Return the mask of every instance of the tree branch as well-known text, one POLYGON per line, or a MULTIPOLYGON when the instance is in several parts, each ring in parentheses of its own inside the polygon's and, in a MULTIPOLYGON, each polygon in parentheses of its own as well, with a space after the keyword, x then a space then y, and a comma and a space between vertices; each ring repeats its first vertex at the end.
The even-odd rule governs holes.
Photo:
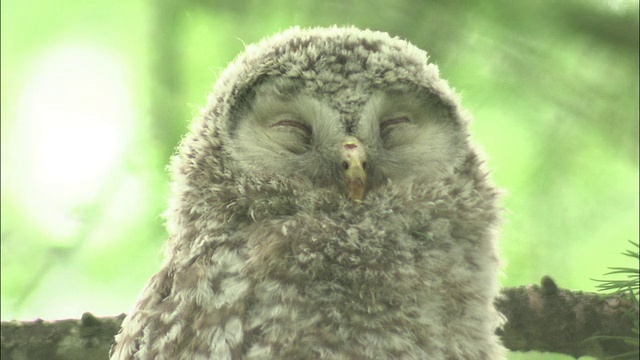
MULTIPOLYGON (((509 321, 499 332, 506 347, 513 351, 532 351, 562 353, 576 357, 585 356, 601 357, 625 355, 616 359, 637 358, 638 347, 625 342, 621 337, 638 338, 632 330, 634 322, 638 315, 638 306, 626 295, 604 296, 598 294, 572 291, 558 288, 551 278, 543 277, 542 286, 532 285, 503 289, 502 297, 497 301, 497 306, 509 321)), ((106 359, 113 337, 117 333, 124 316, 98 318, 85 312, 80 320, 73 319, 50 322, 39 320, 32 322, 1 322, 0 358, 5 359, 50 359, 55 360, 106 359)))
POLYGON ((634 319, 638 319, 638 307, 628 294, 605 296, 599 294, 559 289, 552 279, 544 276, 540 286, 532 285, 502 289, 502 296, 496 303, 497 307, 506 317, 508 321, 503 330, 499 332, 506 347, 513 351, 534 351, 560 353, 573 356, 577 358, 581 356, 603 357, 622 356, 615 359, 638 358, 638 347, 625 342, 624 338, 639 338, 633 331, 634 319))

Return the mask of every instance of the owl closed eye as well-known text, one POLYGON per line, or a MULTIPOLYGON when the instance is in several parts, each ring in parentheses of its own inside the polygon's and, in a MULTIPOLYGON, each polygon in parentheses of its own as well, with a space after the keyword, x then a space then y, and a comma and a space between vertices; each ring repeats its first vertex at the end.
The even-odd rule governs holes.
POLYGON ((361 89, 361 102, 352 104, 349 113, 337 105, 331 94, 322 93, 322 89, 314 91, 302 90, 296 82, 276 79, 271 81, 267 80, 251 91, 251 102, 242 102, 246 106, 235 111, 231 134, 234 139, 232 150, 246 170, 254 172, 255 176, 303 176, 315 183, 345 189, 344 184, 350 180, 343 172, 351 167, 350 158, 357 158, 362 167, 367 167, 364 189, 365 193, 389 181, 400 182, 418 177, 426 181, 434 181, 452 173, 462 160, 466 147, 464 130, 452 119, 450 109, 432 94, 408 85, 403 90, 378 88, 369 90, 361 89), (348 122, 353 125, 349 127, 344 125, 348 122))

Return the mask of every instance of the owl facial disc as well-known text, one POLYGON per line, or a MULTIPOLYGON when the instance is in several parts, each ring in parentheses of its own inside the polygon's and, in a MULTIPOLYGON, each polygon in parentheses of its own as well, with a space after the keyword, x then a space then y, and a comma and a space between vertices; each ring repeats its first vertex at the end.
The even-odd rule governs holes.
POLYGON ((347 189, 347 194, 350 199, 357 203, 361 201, 364 196, 366 185, 366 153, 363 144, 357 139, 353 137, 349 137, 341 146, 341 163, 343 171, 345 184, 347 189))

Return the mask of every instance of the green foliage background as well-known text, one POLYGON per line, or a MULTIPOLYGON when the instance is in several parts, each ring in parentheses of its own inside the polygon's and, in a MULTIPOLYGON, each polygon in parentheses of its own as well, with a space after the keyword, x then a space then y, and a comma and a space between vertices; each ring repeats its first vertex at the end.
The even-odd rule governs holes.
MULTIPOLYGON (((507 190, 507 218, 502 237, 502 251, 506 260, 502 282, 506 287, 538 282, 543 275, 550 275, 563 287, 594 292, 596 284, 588 279, 601 277, 609 266, 630 266, 620 254, 638 234, 638 2, 625 0, 453 1, 369 0, 315 1, 287 0, 91 1, 1 0, 2 235, 2 320, 79 317, 84 310, 100 315, 115 315, 129 310, 144 283, 160 266, 165 232, 160 215, 165 207, 169 181, 164 167, 192 117, 196 115, 219 72, 249 43, 293 25, 307 26, 349 24, 385 31, 406 38, 429 52, 431 61, 439 65, 443 77, 463 95, 463 103, 474 115, 473 135, 488 153, 496 182, 507 190)), ((510 358, 562 358, 556 355, 514 355, 510 358)))

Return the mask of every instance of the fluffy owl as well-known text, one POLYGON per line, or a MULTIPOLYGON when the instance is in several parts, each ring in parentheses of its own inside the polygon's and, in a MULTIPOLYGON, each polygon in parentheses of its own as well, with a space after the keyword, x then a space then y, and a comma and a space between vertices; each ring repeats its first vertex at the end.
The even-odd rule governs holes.
POLYGON ((293 28, 246 48, 220 76, 206 106, 193 124, 172 161, 172 195, 166 217, 169 234, 164 265, 147 283, 134 310, 125 318, 110 359, 503 359, 505 351, 495 333, 503 319, 492 303, 498 294, 499 262, 496 235, 500 218, 499 191, 491 184, 479 153, 469 140, 469 115, 460 107, 458 98, 423 51, 405 41, 380 32, 346 27, 304 29, 293 28))

